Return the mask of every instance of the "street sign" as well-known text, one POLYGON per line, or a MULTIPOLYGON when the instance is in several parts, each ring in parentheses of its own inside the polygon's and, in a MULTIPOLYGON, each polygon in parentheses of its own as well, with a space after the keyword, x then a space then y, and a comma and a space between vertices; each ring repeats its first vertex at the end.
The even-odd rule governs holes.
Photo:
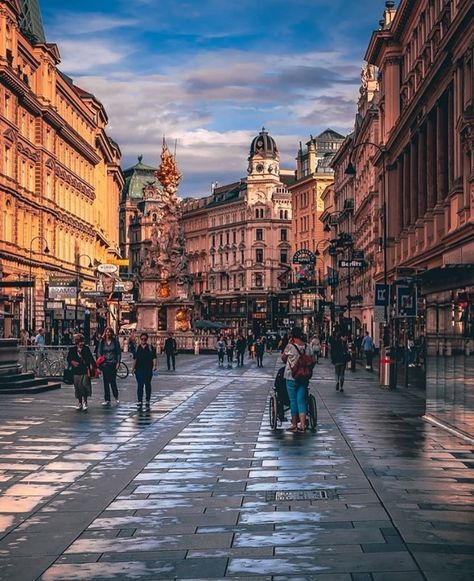
POLYGON ((122 296, 122 301, 125 302, 133 302, 133 294, 131 293, 123 293, 122 296))
POLYGON ((61 300, 67 298, 76 298, 77 294, 77 279, 69 277, 50 277, 48 285, 48 298, 54 300, 61 300))
POLYGON ((390 289, 390 285, 381 284, 377 283, 375 284, 374 303, 375 306, 380 306, 384 307, 384 306, 389 304, 390 289))
POLYGON ((112 274, 118 271, 118 266, 115 264, 100 264, 97 268, 97 269, 100 273, 107 274, 112 274))
POLYGON ((362 260, 354 259, 349 261, 347 260, 340 260, 339 263, 339 268, 362 268, 366 266, 366 264, 364 260, 362 260))
POLYGON ((33 280, 31 281, 0 281, 0 288, 33 288, 34 286, 34 282, 33 280))
POLYGON ((403 285, 397 285, 397 294, 396 292, 397 302, 396 306, 397 308, 397 317, 413 317, 417 316, 417 290, 415 286, 412 287, 403 285))
POLYGON ((106 300, 108 297, 108 295, 102 292, 98 291, 85 291, 81 292, 81 294, 82 299, 83 298, 95 300, 106 300))
POLYGON ((110 260, 110 264, 118 266, 118 267, 129 266, 130 261, 128 260, 130 259, 118 259, 112 258, 108 260, 110 260))

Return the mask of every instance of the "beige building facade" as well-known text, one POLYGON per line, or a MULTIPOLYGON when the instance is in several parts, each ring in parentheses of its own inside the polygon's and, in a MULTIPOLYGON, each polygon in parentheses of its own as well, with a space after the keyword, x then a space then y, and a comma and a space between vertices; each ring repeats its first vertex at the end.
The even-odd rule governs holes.
POLYGON ((2 0, 0 7, 0 205, 1 212, 0 259, 2 324, 4 336, 17 336, 21 327, 37 328, 46 324, 48 332, 59 333, 65 327, 83 327, 87 312, 95 312, 95 304, 78 298, 78 310, 75 299, 56 302, 54 311, 48 308, 48 286, 53 279, 79 280, 83 290, 93 290, 95 286, 94 264, 108 262, 110 256, 118 256, 118 215, 114 210, 118 205, 123 179, 119 165, 121 153, 118 147, 106 134, 107 117, 104 108, 94 96, 78 87, 58 69, 60 58, 58 46, 46 42, 40 21, 31 22, 24 18, 19 2, 2 0), (33 290, 18 283, 32 283, 33 290), (69 302, 68 320, 65 314, 69 302))

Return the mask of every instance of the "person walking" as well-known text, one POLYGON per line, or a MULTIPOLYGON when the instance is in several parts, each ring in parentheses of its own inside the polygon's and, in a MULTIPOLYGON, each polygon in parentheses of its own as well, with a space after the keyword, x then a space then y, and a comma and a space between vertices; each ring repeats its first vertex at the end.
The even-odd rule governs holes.
POLYGON ((259 337, 255 345, 256 354, 257 366, 258 367, 263 367, 263 358, 265 350, 265 343, 263 338, 259 337))
POLYGON ((363 339, 361 346, 365 356, 366 360, 366 370, 373 371, 373 367, 372 365, 374 349, 374 344, 373 340, 368 331, 366 331, 366 334, 363 339))
POLYGON ((153 373, 156 369, 157 363, 157 357, 156 350, 148 341, 149 337, 147 333, 140 334, 140 342, 135 351, 132 367, 132 371, 135 375, 137 383, 137 407, 140 411, 143 406, 143 394, 145 389, 145 404, 146 410, 150 410, 151 390, 151 384, 153 373))
POLYGON ((88 346, 85 345, 85 337, 81 334, 75 335, 75 345, 69 348, 67 358, 68 365, 72 368, 75 396, 78 402, 76 408, 78 410, 82 410, 86 411, 88 408, 88 399, 91 395, 92 391, 91 378, 95 372, 95 360, 88 346))
POLYGON ((313 335, 311 342, 311 347, 313 351, 314 355, 316 359, 316 363, 319 363, 319 358, 321 354, 321 343, 319 338, 317 335, 313 335))
POLYGON ((298 380, 293 377, 293 373, 297 365, 299 358, 303 355, 308 355, 314 357, 311 347, 303 339, 303 333, 301 327, 294 327, 291 331, 291 338, 281 356, 282 360, 285 364, 284 378, 286 379, 286 385, 290 402, 291 418, 291 426, 286 430, 290 432, 302 432, 306 431, 307 400, 307 392, 309 383, 309 379, 305 380, 302 379, 298 380), (298 428, 298 420, 300 425, 298 428))
POLYGON ((170 371, 172 366, 173 371, 175 371, 176 365, 175 359, 177 351, 177 343, 173 336, 173 332, 169 332, 164 344, 164 351, 166 355, 167 367, 168 371, 170 371))
POLYGON ((239 334, 236 342, 237 360, 237 366, 244 366, 244 356, 246 348, 246 342, 242 334, 239 334))
POLYGON ((231 336, 227 338, 226 350, 227 360, 227 367, 232 369, 234 353, 235 346, 235 342, 232 336, 231 336))
POLYGON ((110 406, 111 400, 111 389, 117 405, 119 402, 119 396, 116 378, 118 369, 121 361, 121 351, 119 343, 112 328, 106 327, 103 337, 99 343, 97 352, 99 357, 105 357, 104 362, 100 365, 100 369, 103 375, 104 395, 104 399, 103 406, 110 406))
POLYGON ((331 343, 331 361, 335 369, 337 383, 336 384, 336 391, 344 391, 343 387, 345 378, 345 371, 347 363, 350 359, 345 338, 339 333, 331 343))
POLYGON ((218 365, 219 367, 223 367, 224 363, 224 358, 226 350, 226 343, 223 337, 219 336, 216 346, 218 357, 218 365))

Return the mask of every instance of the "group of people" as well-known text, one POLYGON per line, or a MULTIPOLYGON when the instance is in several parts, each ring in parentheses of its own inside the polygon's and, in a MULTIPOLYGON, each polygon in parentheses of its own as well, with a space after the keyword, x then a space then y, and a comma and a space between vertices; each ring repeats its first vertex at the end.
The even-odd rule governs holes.
MULTIPOLYGON (((67 360, 72 376, 77 403, 76 410, 88 410, 88 400, 92 392, 92 378, 97 377, 100 372, 103 378, 104 400, 102 404, 105 407, 110 407, 112 394, 117 405, 120 403, 117 382, 117 374, 121 361, 121 347, 112 327, 107 327, 101 336, 96 338, 94 348, 95 358, 86 342, 83 334, 76 334, 74 338, 74 344, 68 351, 67 360)), ((151 393, 151 381, 157 366, 157 357, 156 350, 149 342, 148 333, 141 333, 139 344, 134 346, 132 353, 133 357, 132 371, 135 375, 137 383, 137 407, 141 409, 143 405, 143 397, 145 393, 145 403, 146 409, 150 409, 151 393)))
POLYGON ((246 340, 242 334, 238 334, 236 338, 232 335, 219 335, 216 344, 216 349, 218 357, 218 367, 224 367, 225 360, 227 359, 227 368, 233 368, 234 356, 236 356, 238 367, 243 366, 245 353, 247 350, 249 359, 256 359, 257 367, 263 367, 263 359, 267 346, 266 338, 262 336, 255 338, 251 334, 246 340))

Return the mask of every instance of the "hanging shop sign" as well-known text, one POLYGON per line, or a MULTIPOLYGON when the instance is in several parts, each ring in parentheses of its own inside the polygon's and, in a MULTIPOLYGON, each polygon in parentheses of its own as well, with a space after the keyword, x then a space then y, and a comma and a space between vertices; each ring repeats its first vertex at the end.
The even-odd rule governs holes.
POLYGON ((115 264, 110 264, 104 263, 106 264, 100 264, 97 268, 98 271, 103 274, 113 274, 117 272, 119 267, 115 264))
POLYGON ((50 277, 48 285, 48 298, 51 300, 60 300, 68 298, 76 298, 77 294, 77 279, 73 278, 66 278, 50 277))
POLYGON ((306 249, 301 249, 296 251, 294 255, 292 260, 293 264, 303 265, 304 264, 310 264, 314 265, 316 261, 316 257, 314 253, 306 249))
POLYGON ((296 279, 297 283, 302 283, 306 281, 314 279, 314 271, 315 267, 316 257, 314 253, 306 249, 299 249, 293 256, 292 261, 297 267, 295 274, 296 279))
POLYGON ((396 311, 398 317, 417 317, 417 290, 416 286, 401 285, 397 285, 396 300, 396 311))
POLYGON ((362 268, 366 266, 366 264, 364 260, 353 259, 351 260, 340 260, 339 263, 339 268, 362 268))

